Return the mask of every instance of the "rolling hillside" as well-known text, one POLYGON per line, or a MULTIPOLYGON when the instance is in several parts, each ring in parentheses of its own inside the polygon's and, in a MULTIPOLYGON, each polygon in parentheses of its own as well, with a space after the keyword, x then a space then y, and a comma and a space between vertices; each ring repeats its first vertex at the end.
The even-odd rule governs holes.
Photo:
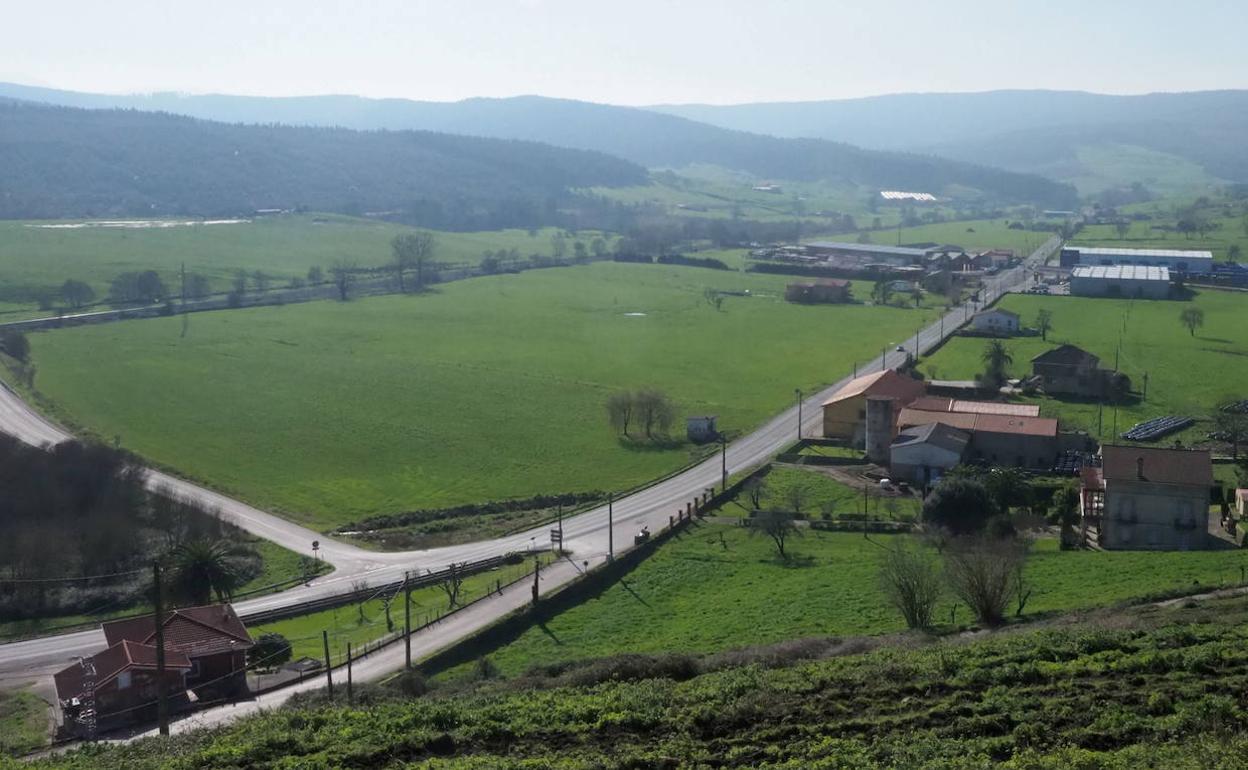
POLYGON ((410 222, 449 229, 488 229, 553 221, 557 202, 573 198, 573 188, 645 184, 648 173, 637 165, 599 153, 538 144, 413 131, 353 131, 348 129, 224 124, 153 112, 64 108, 7 100, 0 103, 0 218, 34 218, 179 215, 218 216, 248 213, 257 208, 305 208, 346 213, 383 211, 410 222))
POLYGON ((559 146, 607 153, 649 167, 680 168, 696 164, 714 165, 768 179, 841 181, 877 188, 921 189, 938 192, 970 187, 997 201, 1069 205, 1074 189, 1045 179, 927 155, 872 151, 842 143, 807 139, 783 139, 721 128, 647 110, 533 96, 498 99, 473 99, 450 103, 337 96, 275 98, 160 94, 144 96, 104 96, 0 84, 0 96, 82 107, 159 110, 206 119, 251 123, 276 123, 311 126, 338 126, 356 129, 413 129, 542 142, 559 146))

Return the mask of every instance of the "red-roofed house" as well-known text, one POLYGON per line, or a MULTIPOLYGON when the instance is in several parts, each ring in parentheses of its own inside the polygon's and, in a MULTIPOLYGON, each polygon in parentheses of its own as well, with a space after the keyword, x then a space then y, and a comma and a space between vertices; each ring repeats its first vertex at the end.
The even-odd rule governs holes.
POLYGON ((866 402, 868 398, 881 398, 893 401, 895 415, 899 408, 922 396, 926 389, 925 383, 888 369, 880 372, 864 375, 850 381, 822 405, 823 417, 823 433, 825 437, 842 439, 856 446, 864 445, 865 435, 866 402))
MULTIPOLYGON (((200 694, 229 695, 245 688, 246 653, 254 644, 245 626, 228 603, 200 607, 177 609, 166 613, 162 624, 166 648, 186 655, 192 666, 186 677, 186 685, 200 694)), ((102 627, 107 643, 111 646, 127 640, 146 645, 155 644, 155 630, 152 617, 145 616, 103 623, 102 627)))
MULTIPOLYGON (((103 651, 70 666, 54 675, 55 685, 64 716, 65 729, 71 734, 80 733, 89 715, 86 710, 93 704, 97 729, 106 729, 133 722, 150 720, 155 715, 157 692, 156 647, 123 639, 103 651)), ((186 704, 186 676, 193 666, 184 652, 166 649, 165 691, 173 709, 186 704)))
MULTIPOLYGON (((912 408, 901 410, 897 423, 900 429, 937 423, 968 432, 971 437, 966 459, 983 462, 994 466, 1045 469, 1052 468, 1058 452, 1058 421, 1054 419, 1013 414, 941 411, 912 408)), ((915 404, 926 406, 939 405, 927 398, 915 404)), ((957 402, 964 404, 990 403, 986 402, 957 402)))

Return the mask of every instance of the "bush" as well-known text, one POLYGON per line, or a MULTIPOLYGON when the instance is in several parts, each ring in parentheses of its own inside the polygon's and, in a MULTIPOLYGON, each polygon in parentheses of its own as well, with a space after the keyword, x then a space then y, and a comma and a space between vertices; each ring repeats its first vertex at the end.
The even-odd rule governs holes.
POLYGON ((922 516, 925 522, 948 530, 957 535, 969 534, 981 531, 989 520, 998 512, 996 506, 984 483, 974 479, 952 476, 942 480, 924 502, 922 516))
POLYGON ((28 362, 30 350, 29 342, 25 335, 21 332, 16 330, 6 330, 0 337, 0 347, 6 354, 19 361, 24 363, 28 362))
POLYGON ((292 645, 285 637, 278 633, 269 632, 260 635, 256 640, 254 645, 247 653, 249 665, 257 667, 274 668, 289 661, 292 655, 292 645))

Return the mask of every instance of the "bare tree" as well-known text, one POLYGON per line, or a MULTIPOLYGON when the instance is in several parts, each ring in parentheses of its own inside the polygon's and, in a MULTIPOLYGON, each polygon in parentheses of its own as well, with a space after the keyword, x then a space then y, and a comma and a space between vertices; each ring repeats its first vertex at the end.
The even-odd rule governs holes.
POLYGON ((1119 219, 1114 226, 1120 240, 1125 239, 1126 235, 1130 231, 1131 225, 1130 221, 1125 219, 1119 219))
POLYGON ((1048 331, 1052 330, 1052 323, 1053 319, 1052 312, 1047 309, 1040 309, 1037 313, 1035 322, 1037 330, 1042 334, 1042 340, 1047 341, 1047 335, 1048 331))
POLYGON ((785 488, 783 494, 784 502, 788 505, 791 512, 796 515, 800 515, 809 497, 809 489, 804 483, 792 483, 785 488))
POLYGON ((408 269, 416 268, 416 286, 418 290, 424 283, 424 270, 433 253, 436 243, 434 236, 425 230, 396 236, 390 243, 394 260, 392 264, 398 279, 400 292, 406 292, 405 274, 408 269))
POLYGON ((255 286, 256 291, 262 293, 268 290, 271 282, 270 276, 266 273, 260 270, 255 270, 252 276, 253 285, 255 286))
POLYGON ((944 552, 946 575, 951 589, 972 611, 981 624, 991 627, 999 626, 1004 620, 1005 608, 1011 597, 1018 594, 1018 584, 1027 555, 1029 542, 1016 538, 995 538, 983 535, 958 538, 944 552))
POLYGON ((788 561, 789 555, 786 550, 786 544, 789 538, 798 535, 799 531, 792 514, 784 511, 774 510, 768 510, 762 512, 751 520, 751 532, 764 535, 771 539, 781 559, 788 561))
POLYGON ((357 602, 357 606, 359 622, 362 626, 365 622, 365 606, 368 600, 369 583, 364 580, 354 580, 351 585, 353 594, 357 602))
POLYGON ((321 267, 317 266, 313 266, 308 269, 307 275, 307 279, 310 284, 321 284, 324 280, 324 273, 321 267))
POLYGON ((1235 396, 1229 396, 1221 400, 1213 416, 1213 420, 1216 437, 1231 444, 1233 461, 1238 462, 1238 451, 1241 443, 1248 441, 1248 413, 1244 409, 1245 400, 1235 396))
POLYGON ((354 262, 339 260, 330 270, 332 281, 337 289, 340 301, 348 301, 352 287, 354 286, 356 266, 354 262))
MULTIPOLYGON (((465 577, 465 564, 450 563, 446 572, 439 585, 447 597, 448 601, 448 610, 456 608, 460 601, 460 593, 465 577)), ((430 570, 428 574, 434 574, 430 570)))
POLYGON ((890 603, 902 614, 909 629, 930 628, 933 612, 941 593, 941 578, 937 564, 929 554, 898 541, 895 546, 889 548, 880 565, 879 576, 881 586, 890 603))
POLYGON ((1202 309, 1193 307, 1183 310, 1180 315, 1180 320, 1183 326, 1189 330, 1190 335, 1194 337, 1195 331, 1204 325, 1205 314, 1202 309))
POLYGON ((623 435, 628 436, 629 427, 634 415, 634 395, 626 391, 620 391, 609 396, 606 404, 609 420, 612 427, 623 435))
POLYGON ((635 393, 633 399, 636 416, 643 428, 647 438, 653 438, 656 434, 666 436, 675 419, 675 408, 670 398, 663 392, 653 388, 643 388, 635 393))
POLYGON ((758 476, 754 476, 745 482, 744 489, 747 498, 753 510, 761 510, 762 506, 762 501, 766 493, 767 489, 766 483, 764 479, 758 476))

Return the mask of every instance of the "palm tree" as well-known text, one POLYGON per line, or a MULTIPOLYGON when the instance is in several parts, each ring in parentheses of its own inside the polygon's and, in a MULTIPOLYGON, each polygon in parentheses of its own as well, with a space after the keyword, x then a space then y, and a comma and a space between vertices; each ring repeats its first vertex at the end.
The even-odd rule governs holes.
POLYGON ((1008 369, 1013 363, 1013 358, 1008 348, 999 340, 993 340, 988 343, 981 357, 986 367, 985 380, 999 387, 1007 379, 1008 369))
POLYGON ((241 582, 240 570, 232 556, 232 546, 225 541, 194 540, 180 545, 172 551, 172 571, 170 585, 174 595, 184 601, 197 605, 209 604, 214 593, 218 601, 229 601, 234 591, 241 582))

